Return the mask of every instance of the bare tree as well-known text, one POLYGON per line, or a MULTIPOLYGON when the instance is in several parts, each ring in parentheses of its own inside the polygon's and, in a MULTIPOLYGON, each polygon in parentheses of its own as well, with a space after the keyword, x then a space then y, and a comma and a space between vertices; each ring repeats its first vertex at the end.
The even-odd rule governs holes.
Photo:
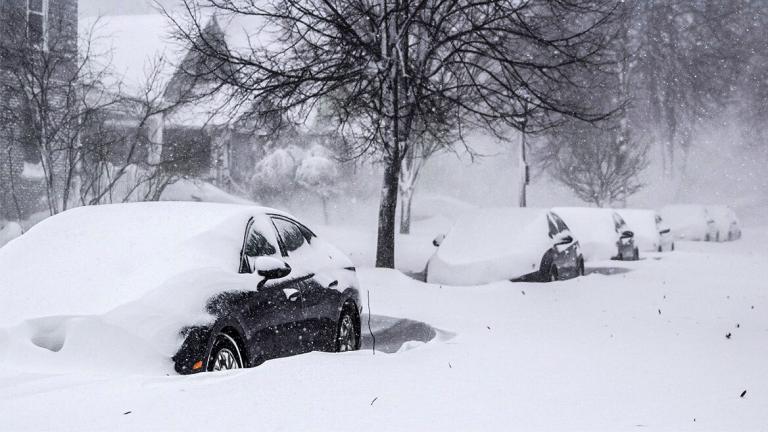
POLYGON ((384 165, 379 214, 377 267, 394 267, 394 235, 398 187, 403 160, 408 156, 414 126, 419 119, 433 119, 428 113, 441 112, 446 125, 458 128, 477 127, 493 130, 511 126, 519 129, 519 119, 526 115, 522 102, 532 109, 590 120, 604 115, 564 93, 553 90, 567 84, 570 71, 590 68, 601 62, 600 54, 608 36, 598 31, 610 18, 615 2, 607 0, 548 0, 471 2, 463 0, 379 0, 293 0, 256 2, 244 0, 185 0, 185 19, 167 13, 177 26, 179 38, 196 51, 232 67, 225 69, 217 67, 210 70, 223 84, 218 90, 229 91, 234 104, 269 99, 276 110, 305 117, 320 98, 331 99, 341 119, 340 130, 357 141, 357 154, 373 156, 384 165), (204 16, 216 13, 219 20, 252 18, 260 26, 249 31, 249 43, 244 47, 229 47, 207 37, 204 16))
MULTIPOLYGON (((5 139, 13 146, 23 149, 28 161, 40 168, 48 211, 52 214, 65 210, 72 201, 73 192, 77 187, 77 172, 80 150, 79 133, 85 120, 97 110, 110 105, 113 101, 92 97, 93 86, 102 76, 105 70, 94 68, 90 40, 87 36, 79 45, 77 23, 61 11, 51 11, 41 28, 28 27, 27 8, 14 8, 4 4, 3 21, 0 25, 4 40, 0 47, 0 54, 5 64, 5 79, 0 80, 0 93, 4 96, 0 102, 0 115, 4 123, 14 126, 3 129, 5 139)), ((61 4, 53 3, 50 8, 61 8, 61 4)))
POLYGON ((161 56, 152 60, 146 67, 146 73, 139 87, 126 91, 119 82, 116 91, 107 92, 100 87, 99 95, 112 101, 108 107, 103 106, 88 117, 81 132, 79 205, 88 205, 118 202, 159 200, 165 188, 184 175, 177 167, 189 157, 183 154, 168 156, 162 155, 162 139, 163 117, 184 106, 201 100, 188 89, 169 99, 166 94, 166 82, 162 76, 167 60, 161 56))
POLYGON ((687 0, 649 1, 635 0, 625 4, 630 22, 626 46, 630 47, 632 60, 626 76, 631 85, 631 97, 634 102, 629 117, 636 134, 653 137, 659 144, 664 173, 671 177, 676 174, 675 168, 680 167, 684 176, 688 154, 691 148, 695 129, 709 119, 724 112, 731 97, 736 78, 744 66, 748 46, 743 43, 746 28, 753 17, 747 0, 720 1, 716 0, 687 0))
POLYGON ((420 118, 410 140, 407 153, 403 159, 398 185, 399 189, 400 209, 400 234, 410 234, 412 213, 412 204, 420 175, 428 160, 437 154, 446 151, 451 148, 452 143, 459 141, 459 136, 450 129, 444 126, 439 122, 433 122, 428 126, 420 118))
POLYGON ((639 176, 648 165, 647 146, 627 140, 618 126, 607 131, 589 124, 573 122, 558 129, 558 133, 548 139, 545 156, 549 170, 554 178, 572 190, 580 199, 600 207, 623 201, 644 187, 639 176))

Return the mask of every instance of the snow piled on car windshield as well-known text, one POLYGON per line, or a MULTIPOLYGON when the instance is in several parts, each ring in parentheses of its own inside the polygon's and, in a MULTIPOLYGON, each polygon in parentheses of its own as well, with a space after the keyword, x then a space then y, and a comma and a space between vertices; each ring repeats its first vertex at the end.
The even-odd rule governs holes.
POLYGON ((0 325, 15 324, 24 319, 53 315, 98 314, 142 297, 170 280, 192 272, 209 271, 237 274, 240 249, 246 224, 250 215, 264 210, 257 207, 221 204, 185 203, 137 203, 76 208, 50 218, 32 228, 29 232, 0 249, 0 297, 0 325))

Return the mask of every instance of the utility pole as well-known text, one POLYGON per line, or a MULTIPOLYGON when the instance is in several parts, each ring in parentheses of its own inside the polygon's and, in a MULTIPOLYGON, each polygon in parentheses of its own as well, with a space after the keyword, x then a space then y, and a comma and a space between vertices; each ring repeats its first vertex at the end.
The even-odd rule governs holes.
POLYGON ((527 207, 527 193, 526 188, 530 181, 529 168, 527 161, 527 157, 526 153, 527 149, 526 130, 527 119, 524 119, 521 124, 520 155, 519 165, 520 173, 518 201, 519 207, 527 207))

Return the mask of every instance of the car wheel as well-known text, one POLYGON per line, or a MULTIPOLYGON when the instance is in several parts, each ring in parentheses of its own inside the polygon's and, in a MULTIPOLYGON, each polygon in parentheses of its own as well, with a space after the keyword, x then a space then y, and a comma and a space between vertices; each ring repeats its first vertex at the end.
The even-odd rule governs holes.
POLYGON ((583 260, 581 260, 579 261, 578 270, 578 276, 584 276, 585 274, 585 266, 583 260))
POLYGON ((635 248, 633 252, 633 260, 637 261, 637 260, 641 259, 639 257, 639 249, 637 248, 635 248))
POLYGON ((674 241, 671 245, 671 249, 669 250, 674 251, 675 249, 675 244, 674 241))
POLYGON ((719 232, 716 234, 716 238, 715 241, 718 242, 720 241, 720 237, 719 232))
POLYGON ((343 311, 337 327, 336 346, 336 352, 340 352, 353 351, 359 349, 359 336, 355 324, 355 317, 352 312, 349 311, 350 308, 346 307, 343 311))
POLYGON ((663 249, 661 245, 659 245, 657 249, 657 252, 663 252, 663 249))
POLYGON ((243 365, 241 351, 236 342, 232 337, 223 333, 217 336, 210 353, 208 361, 208 371, 216 371, 240 369, 243 365))
POLYGON ((708 233, 705 236, 705 241, 707 242, 711 241, 710 236, 708 233))

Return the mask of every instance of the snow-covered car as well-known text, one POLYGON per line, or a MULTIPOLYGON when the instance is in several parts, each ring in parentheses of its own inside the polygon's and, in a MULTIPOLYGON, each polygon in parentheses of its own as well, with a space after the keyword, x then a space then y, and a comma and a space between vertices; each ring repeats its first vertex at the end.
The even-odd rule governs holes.
POLYGON ((634 242, 638 249, 645 252, 658 252, 674 250, 674 243, 672 238, 670 229, 666 226, 662 219, 654 210, 642 209, 614 209, 625 220, 628 227, 634 234, 634 242))
POLYGON ((546 209, 518 208, 501 208, 471 211, 458 218, 447 234, 438 236, 433 243, 437 249, 427 264, 426 278, 429 283, 452 285, 471 285, 488 283, 502 280, 539 281, 551 281, 572 278, 584 274, 584 264, 578 241, 572 236, 568 227, 558 215, 546 209))
POLYGON ((614 259, 621 260, 639 260, 639 251, 634 242, 634 234, 620 215, 611 209, 578 207, 557 207, 552 210, 560 215, 571 228, 575 238, 579 240, 586 261, 593 261, 614 259))
POLYGON ((672 233, 676 239, 699 241, 713 241, 717 239, 718 235, 717 225, 705 206, 692 204, 676 204, 663 207, 660 211, 661 216, 668 225, 672 233))
POLYGON ((349 259, 291 215, 268 208, 230 204, 190 203, 139 203, 76 208, 45 220, 0 250, 0 342, 5 334, 16 334, 18 345, 39 347, 57 353, 61 362, 73 356, 87 362, 96 354, 132 368, 143 359, 154 358, 156 364, 171 364, 181 374, 255 366, 269 359, 316 350, 331 351, 357 350, 360 345, 360 306, 356 271, 349 259))
POLYGON ((739 220, 735 213, 730 207, 722 205, 715 205, 713 206, 707 206, 707 211, 714 221, 717 229, 717 233, 715 239, 717 241, 733 241, 741 238, 741 230, 739 220))

